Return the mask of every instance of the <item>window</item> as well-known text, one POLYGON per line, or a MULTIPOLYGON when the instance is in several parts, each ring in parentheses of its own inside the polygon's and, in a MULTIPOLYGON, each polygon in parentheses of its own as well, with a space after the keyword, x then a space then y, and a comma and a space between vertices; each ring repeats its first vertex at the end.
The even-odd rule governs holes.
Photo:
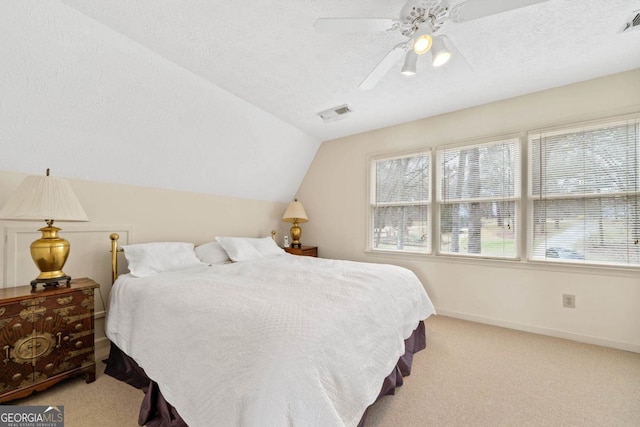
POLYGON ((516 138, 500 141, 438 150, 438 169, 439 243, 439 252, 445 254, 507 258, 516 259, 519 253, 517 241, 520 188, 520 140, 516 138))
POLYGON ((371 207, 372 213, 371 248, 375 250, 386 250, 425 253, 430 253, 430 227, 429 220, 430 198, 430 155, 429 151, 425 151, 396 157, 376 158, 371 163, 371 207))
POLYGON ((537 260, 634 266, 640 266, 640 149, 640 119, 635 119, 588 127, 535 133, 529 136, 529 247, 530 259, 537 260))
POLYGON ((517 260, 522 259, 521 252, 527 246, 528 261, 553 262, 640 268, 640 116, 635 114, 603 121, 529 133, 528 140, 520 137, 437 147, 434 160, 429 149, 408 153, 373 157, 370 161, 370 185, 368 246, 374 251, 389 251, 517 260), (527 161, 523 163, 521 152, 528 149, 527 161), (520 221, 526 221, 526 233, 522 233, 520 221), (435 171, 436 183, 431 182, 431 168, 435 171), (526 185, 521 181, 522 173, 526 173, 526 185))

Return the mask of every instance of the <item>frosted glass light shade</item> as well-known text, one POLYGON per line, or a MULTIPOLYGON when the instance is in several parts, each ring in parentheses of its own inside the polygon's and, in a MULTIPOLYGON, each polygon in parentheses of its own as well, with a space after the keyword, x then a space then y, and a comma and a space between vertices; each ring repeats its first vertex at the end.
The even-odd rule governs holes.
POLYGON ((295 222, 300 223, 308 222, 308 218, 303 206, 302 203, 295 200, 289 204, 282 218, 283 221, 293 223, 295 222))
POLYGON ((422 31, 415 35, 413 46, 413 50, 417 55, 421 55, 427 53, 430 49, 432 45, 433 40, 430 31, 427 29, 422 31))
POLYGON ((451 52, 447 47, 445 43, 444 38, 440 37, 436 37, 433 41, 432 52, 432 63, 434 67, 438 67, 443 65, 448 62, 451 57, 451 52))
POLYGON ((27 176, 0 211, 0 219, 23 220, 34 220, 41 221, 45 220, 66 221, 90 221, 70 185, 65 179, 49 176, 27 176))
POLYGON ((416 68, 418 56, 413 50, 409 50, 405 57, 405 61, 401 70, 401 73, 408 76, 416 74, 416 68))

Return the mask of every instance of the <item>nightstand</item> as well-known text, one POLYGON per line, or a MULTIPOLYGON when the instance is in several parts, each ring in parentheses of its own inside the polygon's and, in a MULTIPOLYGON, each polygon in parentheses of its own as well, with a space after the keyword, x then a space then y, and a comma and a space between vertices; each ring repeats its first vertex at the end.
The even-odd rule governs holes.
POLYGON ((292 248, 288 247, 283 249, 288 253, 296 255, 305 256, 317 257, 318 255, 318 247, 316 246, 303 246, 300 248, 292 248))
POLYGON ((33 292, 31 286, 0 289, 0 403, 27 396, 36 391, 42 391, 67 378, 78 375, 84 375, 87 383, 95 381, 94 336, 94 290, 100 286, 89 278, 72 279, 69 286, 61 286, 33 292))

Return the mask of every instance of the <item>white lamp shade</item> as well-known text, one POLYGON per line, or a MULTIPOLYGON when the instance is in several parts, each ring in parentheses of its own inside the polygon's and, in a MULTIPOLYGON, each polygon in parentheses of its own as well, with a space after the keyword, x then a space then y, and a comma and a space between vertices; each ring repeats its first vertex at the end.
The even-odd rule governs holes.
POLYGON ((443 65, 448 62, 451 57, 451 51, 447 48, 444 37, 437 37, 433 39, 432 54, 432 62, 433 66, 438 67, 443 65))
POLYGON ((405 75, 416 75, 416 68, 418 56, 413 50, 409 50, 406 55, 404 63, 402 68, 401 73, 405 75))
POLYGON ((67 180, 61 178, 49 176, 27 176, 0 211, 0 219, 21 220, 36 220, 41 221, 45 220, 64 221, 90 221, 67 180))
POLYGON ((413 45, 413 49, 416 54, 421 55, 427 53, 430 49, 432 45, 432 38, 430 34, 426 33, 418 36, 415 41, 413 45))
POLYGON ((292 223, 294 222, 303 223, 308 221, 308 218, 303 206, 302 203, 295 200, 289 204, 282 218, 283 221, 292 223))

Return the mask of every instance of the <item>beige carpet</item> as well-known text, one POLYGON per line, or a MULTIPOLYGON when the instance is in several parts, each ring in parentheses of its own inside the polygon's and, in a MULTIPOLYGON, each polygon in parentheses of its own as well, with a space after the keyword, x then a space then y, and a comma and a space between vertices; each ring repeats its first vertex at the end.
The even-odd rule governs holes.
MULTIPOLYGON (((365 427, 485 426, 640 426, 640 354, 621 351, 437 316, 427 320, 428 348, 415 356, 412 374, 397 391, 396 395, 383 398, 371 408, 365 427)), ((104 426, 108 427, 135 426, 142 392, 102 374, 102 363, 96 382, 86 385, 82 379, 71 379, 44 392, 13 403, 45 405, 65 405, 65 427, 104 426)))

